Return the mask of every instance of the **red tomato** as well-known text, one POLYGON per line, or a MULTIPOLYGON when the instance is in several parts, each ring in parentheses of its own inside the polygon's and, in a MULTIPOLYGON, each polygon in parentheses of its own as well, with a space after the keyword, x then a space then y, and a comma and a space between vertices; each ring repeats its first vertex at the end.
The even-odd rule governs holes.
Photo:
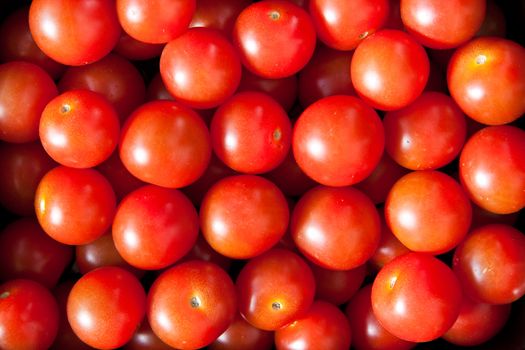
POLYGON ((203 199, 200 209, 201 228, 205 239, 219 253, 228 257, 238 259, 245 259, 253 257, 266 251, 276 244, 283 236, 288 226, 289 218, 289 212, 288 205, 284 196, 277 186, 265 178, 253 175, 239 175, 224 178, 211 187, 203 199))
POLYGON ((481 37, 470 41, 455 51, 448 66, 447 78, 450 94, 465 113, 474 120, 487 125, 499 125, 509 123, 517 119, 525 113, 525 64, 525 48, 517 43, 506 39, 494 37, 481 37))
POLYGON ((294 127, 292 144, 294 156, 300 168, 310 177, 321 184, 329 186, 345 186, 355 184, 370 175, 379 162, 384 149, 384 130, 378 115, 373 109, 356 97, 343 95, 337 95, 324 98, 312 104, 301 114, 294 127))
POLYGON ((40 139, 45 150, 54 160, 63 165, 76 168, 89 168, 97 165, 108 159, 118 144, 120 127, 117 113, 109 101, 101 94, 87 90, 69 90, 56 97, 47 104, 42 113, 39 128, 40 139))
POLYGON ((362 40, 385 25, 389 12, 389 0, 355 0, 351 1, 341 0, 309 0, 309 10, 320 40, 328 46, 338 50, 354 50, 362 40))
POLYGON ((31 2, 29 16, 29 25, 33 38, 38 46, 46 55, 63 64, 70 65, 83 65, 99 60, 110 52, 116 44, 119 38, 121 28, 119 24, 114 0, 71 1, 67 0, 36 0, 31 2))
POLYGON ((472 201, 482 208, 496 214, 508 214, 516 212, 525 207, 525 131, 513 126, 495 126, 482 129, 468 139, 461 153, 459 163, 459 173, 461 182, 472 201))
POLYGON ((62 243, 71 245, 86 244, 93 241, 105 233, 111 225, 115 211, 116 203, 115 195, 109 183, 100 173, 92 169, 77 169, 60 166, 48 172, 39 183, 35 196, 35 207, 37 219, 46 233, 54 239, 62 243))
POLYGON ((73 249, 52 239, 44 232, 35 219, 31 218, 23 218, 11 223, 0 232, 0 279, 5 281, 17 278, 31 279, 42 284, 48 288, 54 287, 62 274, 71 261, 73 256, 73 249))
POLYGON ((152 59, 160 56, 165 44, 157 44, 147 43, 139 41, 134 38, 130 36, 124 31, 122 31, 119 40, 114 48, 113 52, 114 52, 130 60, 138 61, 152 59))
POLYGON ((199 226, 199 220, 197 212, 188 198, 178 190, 165 188, 152 185, 148 185, 140 188, 127 195, 120 203, 116 212, 112 228, 112 234, 116 248, 120 255, 130 264, 141 269, 159 269, 169 266, 184 256, 196 242, 199 226))
POLYGON ((412 251, 424 252, 437 255, 451 250, 461 242, 467 233, 471 224, 472 210, 468 197, 459 183, 449 176, 439 171, 426 170, 412 172, 404 176, 395 183, 386 199, 385 210, 386 221, 393 234, 398 238, 400 242, 412 251))
POLYGON ((380 223, 377 211, 372 201, 360 191, 351 187, 344 187, 338 188, 322 186, 318 186, 305 193, 296 204, 291 219, 291 233, 294 241, 301 252, 311 261, 325 268, 336 270, 348 270, 363 264, 372 256, 378 245, 380 237, 380 223))
POLYGON ((474 36, 481 26, 485 16, 486 0, 449 0, 445 1, 435 0, 402 0, 400 8, 402 21, 407 31, 423 45, 433 48, 440 49, 446 49, 456 47, 464 43, 474 36))
POLYGON ((145 104, 135 110, 126 122, 121 131, 120 150, 120 156, 123 163, 130 173, 143 181, 164 187, 177 188, 186 186, 198 179, 204 172, 209 162, 211 155, 211 143, 208 129, 199 115, 192 110, 178 103, 171 101, 154 101, 145 104))
POLYGON ((191 249, 180 261, 201 260, 213 263, 224 269, 224 270, 228 272, 232 264, 232 259, 229 258, 221 254, 214 250, 204 238, 202 234, 199 234, 196 242, 191 249))
POLYGON ((208 348, 210 350, 272 350, 274 343, 274 333, 256 328, 249 323, 238 313, 237 313, 235 318, 226 331, 217 338, 208 348))
POLYGON ((186 31, 195 12, 196 4, 196 0, 116 0, 116 10, 118 15, 118 19, 124 31, 137 40, 148 43, 165 43, 181 35, 186 31))
POLYGON ((240 82, 241 74, 241 64, 236 51, 227 38, 219 30, 207 28, 192 28, 166 45, 161 55, 160 62, 160 72, 167 89, 177 100, 194 108, 203 109, 216 107, 222 103, 235 92, 240 82))
POLYGON ((314 299, 315 291, 315 281, 312 272, 306 262, 297 254, 285 249, 275 248, 267 252, 251 259, 241 270, 236 282, 239 309, 244 318, 255 327, 265 330, 277 330, 307 313, 314 299))
POLYGON ((461 286, 458 280, 450 268, 438 259, 428 254, 411 252, 401 256, 388 263, 380 270, 373 283, 371 297, 373 312, 382 326, 395 336, 404 340, 415 342, 424 342, 436 339, 441 336, 452 326, 459 314, 462 298, 461 286))
POLYGON ((236 296, 234 284, 226 272, 213 263, 195 260, 179 264, 164 272, 153 283, 148 294, 148 319, 154 333, 165 343, 175 348, 182 349, 196 349, 210 344, 224 332, 234 319, 236 311, 236 296))
POLYGON ((351 340, 351 331, 349 322, 342 311, 332 304, 324 301, 315 301, 306 314, 298 318, 290 324, 275 331, 275 342, 277 350, 290 350, 299 348, 304 349, 318 349, 347 350, 350 348, 351 340))
POLYGON ((311 262, 310 266, 316 282, 316 300, 324 300, 335 305, 340 305, 344 304, 350 300, 360 288, 366 276, 367 272, 366 263, 355 268, 347 270, 336 270, 326 269, 311 262))
POLYGON ((123 350, 173 350, 173 348, 162 341, 155 334, 147 321, 147 318, 145 318, 142 323, 139 329, 137 329, 132 338, 129 342, 124 345, 123 350))
POLYGON ((20 143, 33 141, 38 139, 38 135, 39 121, 43 110, 48 102, 58 95, 57 87, 49 75, 41 68, 35 64, 19 61, 15 61, 0 65, 0 140, 9 142, 20 143))
POLYGON ((213 116, 210 127, 212 146, 215 154, 228 166, 237 172, 252 174, 262 173, 272 170, 282 162, 290 149, 292 128, 290 120, 281 105, 268 95, 260 92, 241 92, 234 95, 220 106, 213 116))
POLYGON ((454 254, 453 269, 462 284, 464 292, 474 300, 492 304, 504 304, 513 302, 525 295, 525 235, 511 226, 500 224, 493 224, 480 227, 472 231, 456 250, 454 254))
POLYGON ((406 168, 414 170, 435 169, 445 166, 457 157, 463 146, 466 136, 466 123, 464 114, 450 97, 442 93, 434 92, 425 92, 408 106, 399 110, 386 113, 383 122, 385 133, 385 150, 395 161, 406 168))
POLYGON ((82 276, 74 285, 69 295, 67 303, 67 317, 74 332, 82 341, 95 348, 114 349, 120 347, 130 340, 144 317, 146 308, 146 295, 142 286, 136 277, 128 271, 118 267, 107 266, 96 269, 82 276))
POLYGON ((12 280, 0 285, 0 348, 7 350, 27 349, 38 350, 44 350, 49 348, 57 335, 59 322, 59 310, 55 299, 51 293, 43 286, 35 281, 24 279, 12 280))
POLYGON ((219 1, 213 0, 198 0, 196 4, 196 9, 189 26, 190 28, 195 27, 200 27, 213 28, 222 31, 226 36, 230 37, 234 26, 235 21, 240 12, 252 2, 251 0, 223 0, 219 1))
POLYGON ((350 73, 353 85, 358 95, 373 107, 382 110, 395 110, 406 106, 413 102, 422 92, 427 82, 429 75, 429 59, 423 47, 419 44, 408 34, 399 30, 382 30, 370 36, 356 48, 351 62, 350 73))
POLYGON ((251 4, 238 15, 233 30, 233 41, 239 52, 241 60, 246 68, 255 74, 268 78, 282 78, 293 75, 303 68, 311 58, 315 48, 316 40, 315 28, 309 15, 305 10, 291 2, 279 0, 265 0, 251 4))

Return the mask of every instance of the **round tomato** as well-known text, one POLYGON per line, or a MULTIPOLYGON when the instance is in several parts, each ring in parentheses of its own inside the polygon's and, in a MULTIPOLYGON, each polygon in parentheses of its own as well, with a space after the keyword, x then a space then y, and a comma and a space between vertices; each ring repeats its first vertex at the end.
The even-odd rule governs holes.
POLYGON ((269 350, 273 349, 274 341, 274 332, 262 330, 253 326, 242 317, 240 313, 237 313, 235 318, 226 331, 219 336, 208 348, 210 350, 269 350))

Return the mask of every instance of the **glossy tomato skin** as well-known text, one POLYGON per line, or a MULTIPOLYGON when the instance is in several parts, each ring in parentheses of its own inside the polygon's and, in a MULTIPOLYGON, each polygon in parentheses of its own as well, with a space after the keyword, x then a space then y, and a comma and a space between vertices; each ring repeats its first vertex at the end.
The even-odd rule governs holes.
POLYGON ((181 35, 187 29, 192 17, 195 12, 196 4, 196 0, 156 0, 152 1, 146 0, 116 0, 116 9, 119 22, 125 32, 137 40, 148 43, 165 43, 181 35))
POLYGON ((464 292, 474 300, 492 304, 504 304, 514 302, 525 294, 525 235, 512 226, 501 224, 492 224, 483 226, 473 230, 455 251, 453 262, 453 269, 462 284, 464 292))
POLYGON ((470 41, 455 51, 448 66, 447 75, 448 86, 451 96, 468 116, 482 124, 491 125, 507 124, 517 119, 525 113, 525 67, 522 63, 525 59, 525 48, 517 43, 504 38, 492 37, 480 37, 470 41))
POLYGON ((130 264, 141 269, 159 269, 169 266, 185 255, 196 242, 199 228, 198 214, 189 199, 180 191, 152 185, 146 185, 128 194, 120 203, 116 212, 112 227, 112 234, 117 251, 130 264))
POLYGON ((294 207, 290 227, 293 240, 305 257, 322 267, 337 270, 349 270, 365 263, 374 253, 378 245, 380 237, 380 223, 377 211, 372 201, 363 193, 352 187, 342 187, 338 188, 322 186, 317 186, 303 195, 294 207))
POLYGON ((350 348, 352 333, 349 322, 344 313, 334 305, 325 301, 315 301, 306 314, 298 318, 290 324, 276 330, 275 335, 276 348, 279 350, 297 349, 297 344, 302 344, 301 349, 321 349, 346 350, 350 348))
POLYGON ((241 73, 241 65, 238 55, 230 41, 219 30, 208 28, 191 28, 177 38, 169 42, 163 50, 160 60, 160 73, 168 91, 179 101, 193 108, 204 109, 216 107, 222 103, 235 92, 240 83, 241 73))
POLYGON ((337 95, 324 98, 312 104, 302 113, 294 126, 292 142, 294 156, 300 168, 311 178, 321 184, 329 186, 345 186, 354 184, 364 179, 374 170, 380 159, 384 149, 384 133, 383 126, 376 112, 361 100, 353 96, 337 95))
POLYGON ((6 63, 0 65, 0 140, 15 143, 23 143, 38 140, 38 133, 39 121, 46 104, 58 95, 58 91, 54 82, 47 72, 35 64, 21 61, 14 61, 6 63), (19 102, 24 100, 24 104, 19 102))
POLYGON ((38 141, 20 144, 4 143, 0 145, 0 179, 0 204, 12 213, 24 216, 29 216, 34 214, 34 198, 37 187, 41 179, 46 173, 57 165, 49 156, 38 141))
POLYGON ((274 332, 259 329, 253 326, 242 317, 240 313, 237 313, 235 318, 226 331, 219 336, 208 348, 211 350, 272 350, 274 343, 274 332))
POLYGON ((472 201, 481 208, 496 214, 508 214, 517 212, 525 206, 525 131, 517 127, 504 125, 483 128, 469 138, 460 154, 459 165, 459 173, 461 182, 472 201))
POLYGON ((146 294, 138 279, 131 273, 119 267, 108 266, 96 269, 82 276, 74 285, 69 295, 67 303, 67 316, 73 330, 82 341, 95 348, 115 349, 129 341, 144 317, 146 308, 146 294))
POLYGON ((211 143, 208 129, 199 115, 191 109, 173 101, 152 101, 141 106, 133 112, 122 128, 119 149, 121 160, 130 173, 143 181, 160 186, 172 188, 178 188, 186 186, 198 179, 204 172, 209 162, 211 155, 211 143))
POLYGON ((316 41, 316 32, 310 16, 305 10, 291 2, 280 0, 264 0, 250 5, 243 10, 237 18, 233 30, 233 41, 240 55, 241 60, 244 66, 253 73, 266 78, 283 78, 295 74, 305 66, 314 52, 316 41))
POLYGON ((360 289, 345 307, 345 313, 349 320, 352 331, 352 346, 357 350, 408 350, 414 348, 417 344, 413 342, 409 342, 401 339, 391 334, 383 327, 374 314, 372 308, 371 299, 372 285, 368 284, 360 289))
POLYGON ((210 344, 225 331, 234 319, 237 309, 235 286, 227 273, 215 264, 207 262, 194 260, 179 264, 162 273, 155 281, 148 292, 148 308, 147 313, 149 322, 155 334, 163 341, 174 348, 185 349, 196 349, 210 344))
POLYGON ((351 62, 350 73, 353 85, 358 95, 366 102, 376 109, 387 110, 395 110, 406 106, 413 102, 422 92, 428 80, 430 68, 429 60, 424 48, 408 34, 399 30, 384 29, 375 33, 362 42, 356 49, 351 62))
POLYGON ((56 97, 47 104, 42 113, 39 126, 40 139, 45 150, 54 160, 63 165, 76 168, 88 168, 93 167, 108 159, 118 144, 120 127, 117 113, 109 101, 99 93, 87 90, 71 90, 63 93, 56 97))
POLYGON ((456 47, 466 42, 474 36, 481 26, 485 17, 486 4, 486 0, 471 0, 465 1, 455 0, 443 2, 438 0, 402 0, 400 4, 400 12, 403 23, 408 32, 422 44, 428 47, 438 49, 447 49, 456 47))
POLYGON ((436 339, 444 334, 452 325, 459 314, 462 298, 462 292, 460 283, 452 271, 445 263, 430 255, 423 253, 411 252, 397 258, 388 263, 380 270, 373 283, 371 297, 373 312, 382 326, 393 335, 406 341, 423 342, 436 339))
POLYGON ((0 232, 0 280, 6 281, 18 278, 31 279, 39 283, 48 288, 54 287, 62 274, 71 261, 73 254, 73 249, 52 239, 44 232, 35 219, 31 218, 22 218, 11 223, 0 232))
POLYGON ((307 312, 313 302, 315 293, 315 279, 307 263, 298 255, 286 249, 275 248, 250 260, 241 270, 236 281, 239 311, 248 322, 259 329, 268 330, 275 330, 284 326, 307 312))
POLYGON ((73 245, 89 243, 104 234, 111 225, 115 211, 116 203, 115 195, 108 181, 98 172, 92 169, 75 169, 62 166, 58 166, 47 173, 39 183, 35 196, 35 207, 37 219, 46 233, 61 243, 73 245))
POLYGON ((412 170, 436 169, 446 165, 456 158, 460 152, 466 139, 466 121, 463 112, 451 98, 443 93, 435 92, 424 92, 410 105, 399 110, 386 113, 383 122, 385 130, 385 150, 396 162, 405 167, 412 170))
POLYGON ((29 15, 29 24, 32 36, 39 47, 44 53, 56 61, 66 65, 83 65, 99 60, 110 52, 118 41, 121 29, 119 24, 114 0, 96 0, 87 2, 62 0, 38 0, 31 3, 29 15))
POLYGON ((361 0, 355 1, 333 0, 309 0, 309 10, 320 40, 328 46, 341 51, 351 50, 355 49, 362 40, 385 25, 390 9, 389 0, 361 0))
POLYGON ((253 175, 239 175, 227 177, 219 181, 206 193, 200 208, 200 219, 203 236, 212 247, 221 254, 231 258, 240 259, 245 259, 253 257, 267 251, 281 239, 287 229, 289 220, 289 211, 287 202, 284 196, 277 186, 267 179, 253 175))
POLYGON ((450 251, 460 243, 466 235, 471 224, 472 210, 470 202, 467 195, 459 183, 443 172, 431 170, 423 170, 409 173, 398 180, 389 193, 385 205, 385 215, 387 224, 399 241, 412 251, 424 252, 435 255, 450 251))
POLYGON ((219 107, 214 114, 210 126, 211 141, 214 152, 224 163, 234 170, 242 173, 253 174, 268 172, 279 165, 285 158, 291 145, 292 126, 287 114, 278 102, 266 94, 259 92, 241 92, 234 95, 219 107))
POLYGON ((56 336, 58 331, 59 317, 59 310, 55 299, 51 293, 42 285, 34 281, 26 279, 15 279, 0 285, 0 347, 6 350, 27 349, 44 350, 49 348, 56 336))

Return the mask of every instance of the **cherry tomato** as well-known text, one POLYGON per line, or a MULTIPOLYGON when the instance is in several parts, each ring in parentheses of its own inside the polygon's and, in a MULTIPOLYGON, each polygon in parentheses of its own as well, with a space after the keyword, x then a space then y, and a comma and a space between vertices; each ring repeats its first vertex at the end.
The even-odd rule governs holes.
POLYGON ((147 43, 139 41, 132 37, 128 35, 125 31, 121 31, 121 34, 119 40, 113 50, 116 53, 129 60, 137 61, 141 61, 150 59, 160 57, 162 51, 165 45, 166 44, 157 44, 147 43))
POLYGON ((406 106, 413 102, 422 92, 428 80, 430 67, 428 57, 422 46, 410 35, 399 30, 386 29, 377 32, 370 36, 357 47, 352 58, 350 72, 353 85, 358 95, 374 108, 385 110, 395 110, 406 106))
POLYGON ((305 66, 314 52, 316 41, 316 32, 309 14, 302 8, 288 1, 276 0, 263 0, 247 6, 239 15, 236 20, 233 31, 233 41, 239 52, 242 63, 249 71, 266 78, 283 78, 295 74, 305 66))
POLYGON ((304 260, 298 255, 288 250, 275 248, 250 260, 241 270, 236 282, 239 309, 244 318, 255 327, 265 330, 276 330, 291 322, 307 312, 313 302, 315 293, 315 281, 312 271, 304 260))
POLYGON ((124 345, 123 350, 173 350, 173 348, 165 343, 157 336, 155 334, 147 321, 147 318, 145 318, 142 323, 139 329, 137 329, 132 338, 129 342, 124 345))
POLYGON ((226 331, 219 336, 208 348, 211 350, 272 350, 274 343, 274 333, 256 328, 249 323, 238 313, 237 313, 235 318, 226 331))
POLYGON ((211 143, 208 129, 199 115, 192 110, 178 103, 171 101, 153 101, 142 105, 132 113, 122 128, 119 150, 122 162, 131 174, 143 181, 164 187, 177 188, 186 186, 198 179, 204 172, 209 162, 211 155, 211 143))
POLYGON ((91 63, 102 58, 110 52, 116 44, 119 38, 121 28, 119 24, 114 0, 71 1, 67 0, 37 0, 31 2, 29 16, 29 25, 32 36, 39 48, 47 55, 56 61, 66 65, 81 65, 91 63))
POLYGON ((276 330, 275 335, 276 348, 279 350, 288 350, 297 349, 299 343, 301 349, 319 349, 346 350, 350 348, 351 340, 351 331, 349 322, 342 311, 332 304, 324 301, 315 301, 306 314, 298 318, 290 324, 276 330))
POLYGON ((464 292, 474 300, 492 304, 504 304, 514 302, 525 294, 525 235, 511 226, 500 224, 491 224, 474 229, 454 252, 453 269, 462 284, 464 292))
POLYGON ((464 112, 473 119, 481 123, 489 125, 498 125, 510 123, 525 114, 525 67, 522 63, 525 59, 525 48, 517 43, 506 39, 495 37, 481 37, 470 41, 455 51, 448 66, 447 77, 450 94, 464 112))
POLYGON ((235 286, 226 272, 216 265, 208 262, 195 260, 179 264, 164 272, 153 283, 148 294, 148 319, 154 333, 165 343, 175 348, 182 349, 197 349, 210 344, 222 334, 233 321, 237 310, 235 286))
POLYGON ((252 0, 224 0, 220 1, 212 0, 198 0, 196 3, 196 9, 189 26, 190 28, 195 27, 202 27, 218 29, 223 32, 226 36, 230 37, 237 17, 244 8, 251 4, 252 0))
POLYGON ((75 169, 62 166, 58 166, 47 173, 39 183, 35 196, 35 207, 37 219, 46 233, 54 239, 62 243, 71 245, 86 244, 93 241, 105 233, 111 225, 115 211, 116 203, 115 195, 108 181, 98 172, 92 169, 75 169))
POLYGON ((370 175, 379 162, 384 149, 384 132, 382 123, 377 114, 372 108, 356 97, 343 95, 337 95, 324 98, 312 104, 301 114, 294 127, 292 143, 294 156, 300 168, 312 179, 324 185, 331 186, 345 186, 355 184, 370 175))
POLYGON ((283 236, 288 226, 289 218, 288 205, 284 196, 277 186, 265 178, 253 175, 238 175, 224 178, 211 187, 205 196, 200 208, 201 229, 204 237, 213 248, 221 254, 231 258, 240 259, 245 259, 253 257, 266 251, 276 244, 283 236))
POLYGON ((57 335, 59 322, 59 310, 55 299, 51 293, 43 286, 35 281, 24 279, 12 280, 0 285, 0 348, 7 350, 25 349, 44 350, 49 348, 57 335))
POLYGON ((120 129, 118 116, 114 108, 104 96, 98 93, 87 90, 69 90, 56 97, 47 104, 42 113, 39 128, 40 139, 45 150, 54 160, 63 165, 76 168, 89 168, 97 165, 108 159, 118 144, 119 134, 120 129))
POLYGON ((293 211, 290 227, 293 240, 305 257, 322 267, 335 270, 348 270, 363 264, 372 256, 378 245, 380 237, 380 223, 377 211, 372 201, 360 191, 351 187, 342 187, 338 188, 322 186, 317 186, 305 193, 297 203, 293 211))
POLYGON ((115 215, 112 228, 112 233, 116 249, 125 260, 132 265, 141 269, 159 269, 169 266, 185 255, 196 242, 199 226, 198 215, 196 210, 188 198, 178 190, 165 188, 152 185, 146 185, 130 193, 120 202, 115 215))
POLYGON ((372 285, 371 299, 373 312, 382 326, 393 335, 406 341, 419 342, 424 342, 436 339, 444 334, 453 324, 459 315, 462 299, 462 291, 460 283, 452 271, 445 263, 430 255, 423 253, 411 252, 396 258, 384 266, 379 272, 372 285))
POLYGON ((108 266, 96 269, 82 276, 74 285, 69 295, 67 303, 67 317, 74 332, 82 341, 95 348, 115 349, 123 345, 130 340, 144 317, 146 308, 146 294, 138 279, 131 273, 119 267, 108 266))
POLYGON ((335 305, 341 305, 347 303, 354 296, 361 286, 366 276, 367 272, 366 263, 355 268, 347 270, 336 270, 326 269, 311 262, 310 266, 316 282, 316 300, 324 300, 335 305))

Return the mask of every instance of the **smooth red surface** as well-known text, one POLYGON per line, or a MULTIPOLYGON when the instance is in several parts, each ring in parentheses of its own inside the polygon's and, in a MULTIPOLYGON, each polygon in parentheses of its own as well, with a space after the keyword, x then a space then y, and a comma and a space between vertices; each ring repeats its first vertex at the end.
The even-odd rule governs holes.
POLYGON ((310 266, 316 282, 316 300, 323 300, 331 303, 335 305, 341 305, 346 303, 354 297, 354 296, 361 286, 367 274, 367 268, 366 263, 355 268, 347 270, 336 270, 326 269, 311 262, 310 266))
POLYGON ((238 312, 235 318, 226 331, 219 336, 208 348, 211 350, 272 350, 274 343, 274 332, 259 329, 248 323, 238 312))

